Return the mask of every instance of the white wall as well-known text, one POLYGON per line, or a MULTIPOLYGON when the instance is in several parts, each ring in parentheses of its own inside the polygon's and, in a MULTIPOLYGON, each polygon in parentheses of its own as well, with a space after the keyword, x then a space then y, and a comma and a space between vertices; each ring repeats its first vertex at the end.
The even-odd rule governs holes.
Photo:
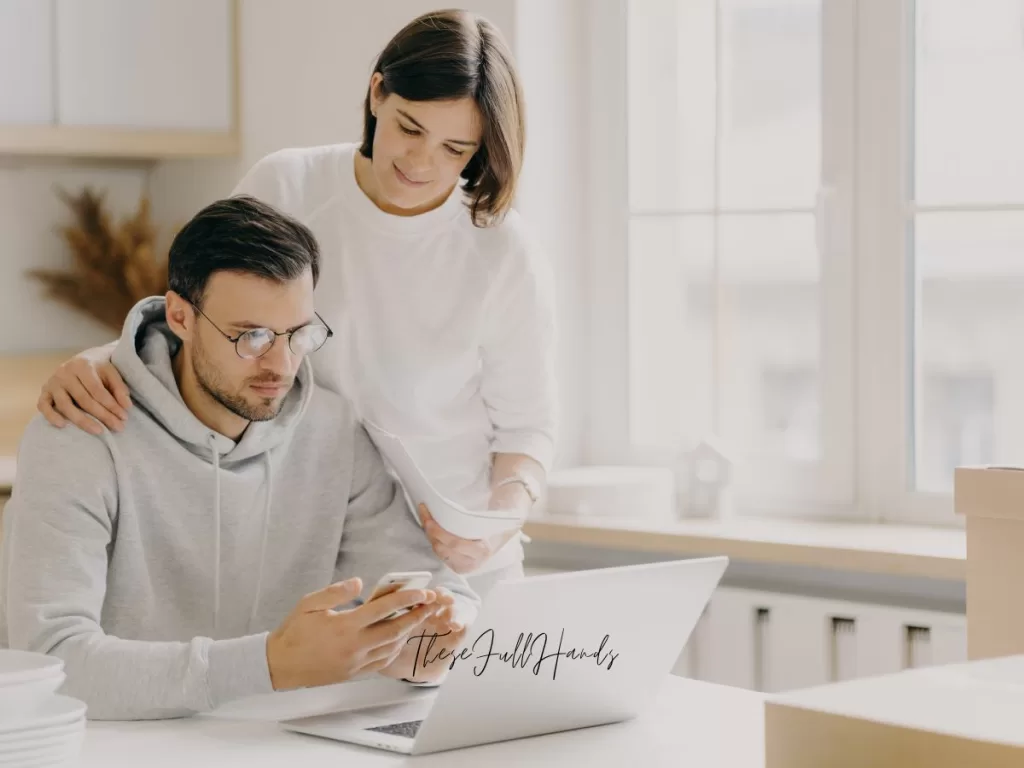
POLYGON ((586 182, 586 81, 585 0, 518 0, 515 34, 516 54, 526 93, 528 129, 526 160, 516 207, 532 226, 552 262, 558 289, 559 357, 558 372, 562 418, 559 464, 572 466, 585 460, 588 351, 585 313, 589 280, 586 246, 586 212, 583 200, 586 182))
POLYGON ((132 213, 145 189, 147 177, 145 170, 131 166, 100 166, 87 163, 13 160, 0 158, 0 354, 47 350, 78 349, 111 340, 116 334, 81 314, 45 297, 40 284, 24 275, 27 270, 37 268, 63 268, 70 263, 69 252, 60 237, 57 227, 73 222, 71 212, 55 194, 58 186, 74 194, 87 184, 106 191, 106 198, 117 217, 132 213))

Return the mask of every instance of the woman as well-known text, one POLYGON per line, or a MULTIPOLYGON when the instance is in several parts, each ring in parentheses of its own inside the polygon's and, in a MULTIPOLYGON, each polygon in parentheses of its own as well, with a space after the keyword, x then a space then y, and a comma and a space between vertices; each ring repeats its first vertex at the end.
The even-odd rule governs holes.
MULTIPOLYGON (((280 150, 258 161, 234 191, 253 195, 301 220, 317 235, 323 255, 317 306, 337 337, 312 358, 318 382, 349 397, 364 419, 401 438, 418 464, 440 492, 470 509, 528 509, 542 491, 555 447, 556 393, 553 378, 554 313, 552 275, 511 207, 522 163, 525 139, 522 92, 510 51, 492 23, 463 11, 444 11, 418 17, 395 36, 379 56, 366 93, 362 143, 280 150)), ((131 403, 106 346, 88 350, 63 364, 43 387, 38 408, 56 427, 71 422, 94 433, 102 428, 121 429, 131 403)), ((463 540, 444 530, 422 509, 418 512, 436 552, 483 596, 497 579, 522 577, 523 552, 518 531, 490 540, 463 540)))

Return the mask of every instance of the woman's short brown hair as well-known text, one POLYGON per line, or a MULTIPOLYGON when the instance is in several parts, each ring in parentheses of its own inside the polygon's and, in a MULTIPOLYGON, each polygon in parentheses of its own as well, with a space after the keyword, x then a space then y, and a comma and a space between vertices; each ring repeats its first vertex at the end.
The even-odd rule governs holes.
MULTIPOLYGON (((474 99, 483 119, 482 141, 462 173, 474 223, 478 226, 487 226, 501 219, 511 207, 522 165, 525 145, 525 120, 522 90, 511 52, 497 28, 488 20, 462 10, 444 10, 425 14, 413 20, 394 36, 379 55, 373 71, 382 75, 381 92, 384 96, 393 93, 409 101, 449 100, 468 97, 474 99)), ((371 95, 368 89, 364 105, 364 134, 360 152, 370 159, 377 120, 371 111, 371 95)))

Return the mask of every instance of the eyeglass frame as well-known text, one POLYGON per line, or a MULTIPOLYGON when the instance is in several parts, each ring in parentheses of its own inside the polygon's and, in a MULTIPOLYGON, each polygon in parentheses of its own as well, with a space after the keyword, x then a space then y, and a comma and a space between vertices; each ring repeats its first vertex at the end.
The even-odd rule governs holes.
MULTIPOLYGON (((239 358, 245 360, 251 360, 260 359, 270 352, 275 345, 278 337, 287 335, 289 351, 293 354, 298 354, 290 347, 293 334, 302 329, 310 326, 306 324, 285 332, 277 332, 269 328, 255 328, 246 330, 234 337, 225 332, 194 303, 190 301, 188 303, 218 331, 224 338, 232 343, 239 358), (254 357, 245 357, 240 354, 238 347, 239 340, 249 332, 262 330, 273 334, 273 340, 264 352, 254 357)), ((314 353, 323 347, 329 339, 333 337, 334 332, 318 313, 314 310, 315 316, 327 330, 327 336, 322 344, 311 352, 301 353, 305 355, 314 353)))

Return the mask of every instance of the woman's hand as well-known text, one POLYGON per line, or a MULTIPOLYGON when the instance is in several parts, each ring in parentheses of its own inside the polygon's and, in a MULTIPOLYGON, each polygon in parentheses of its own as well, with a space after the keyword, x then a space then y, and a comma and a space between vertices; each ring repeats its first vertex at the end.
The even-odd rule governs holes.
POLYGON ((42 387, 37 407, 50 423, 57 427, 64 427, 67 421, 94 435, 102 434, 101 426, 88 417, 93 417, 112 431, 120 431, 123 427, 131 402, 128 388, 111 361, 113 344, 86 350, 63 363, 42 387))
POLYGON ((467 539, 456 536, 443 528, 430 514, 426 506, 420 503, 419 511, 424 530, 437 556, 453 571, 460 574, 465 574, 476 570, 518 533, 518 529, 502 533, 487 539, 467 539))

